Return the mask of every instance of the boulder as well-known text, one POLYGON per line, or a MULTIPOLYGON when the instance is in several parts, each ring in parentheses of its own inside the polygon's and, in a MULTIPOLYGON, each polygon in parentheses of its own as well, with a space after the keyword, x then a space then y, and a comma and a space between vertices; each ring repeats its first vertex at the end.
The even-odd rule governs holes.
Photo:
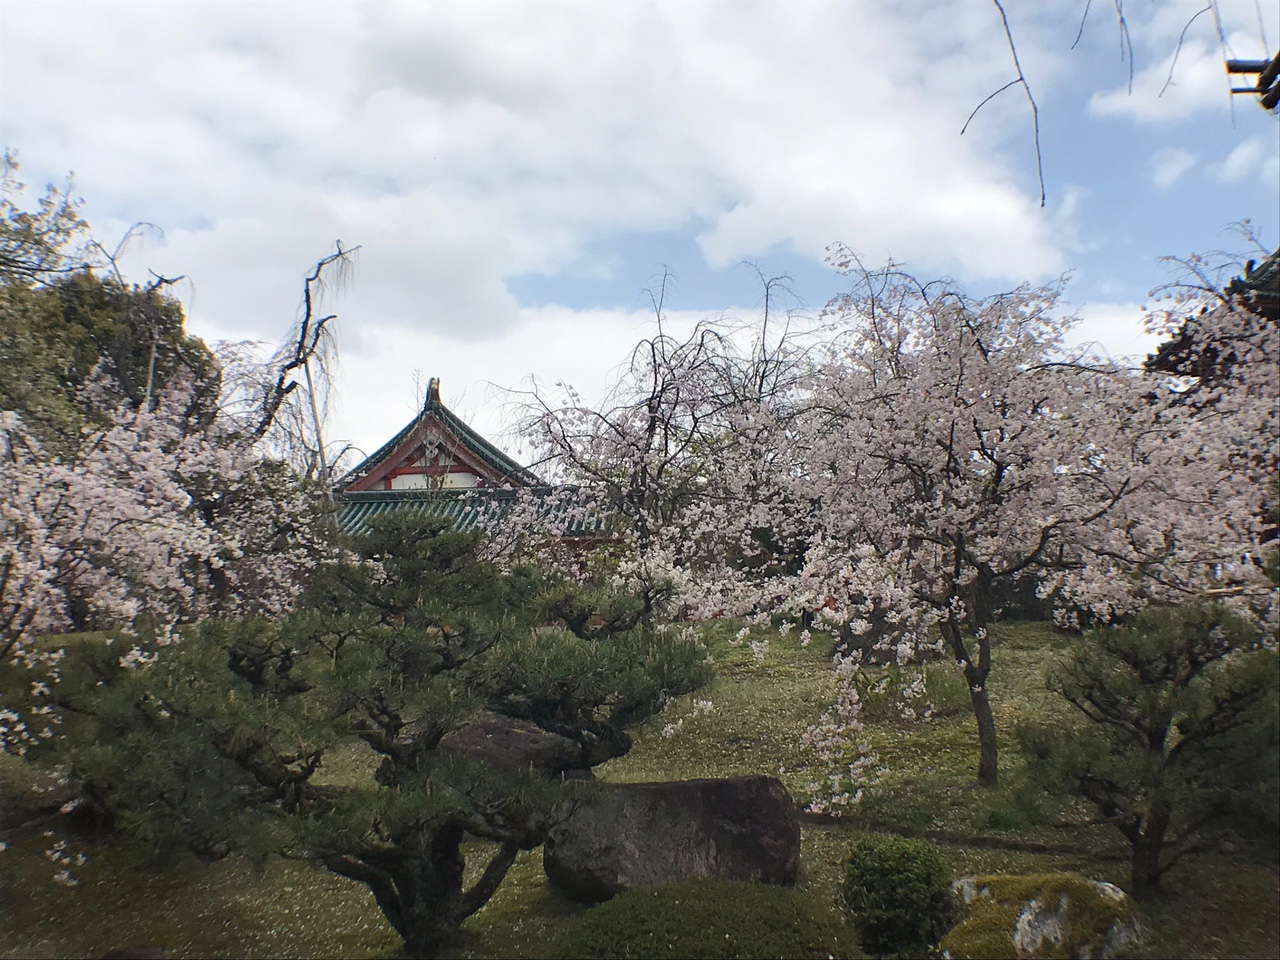
POLYGON ((483 762, 502 772, 539 772, 550 776, 584 768, 583 748, 573 740, 544 730, 529 721, 490 715, 448 734, 440 740, 438 750, 444 755, 483 762))
POLYGON ((795 804, 780 780, 765 776, 636 784, 597 784, 578 791, 566 818, 552 829, 544 844, 544 870, 553 884, 572 899, 598 903, 626 890, 703 878, 789 885, 795 881, 800 859, 800 826, 795 804))
POLYGON ((1082 960, 1099 960, 1131 954, 1128 949, 1142 936, 1131 899, 1115 885, 1091 880, 1072 873, 1042 875, 969 877, 955 881, 953 888, 966 906, 966 918, 944 937, 941 943, 944 957, 957 959, 999 956, 1023 958, 1070 957, 1082 960))

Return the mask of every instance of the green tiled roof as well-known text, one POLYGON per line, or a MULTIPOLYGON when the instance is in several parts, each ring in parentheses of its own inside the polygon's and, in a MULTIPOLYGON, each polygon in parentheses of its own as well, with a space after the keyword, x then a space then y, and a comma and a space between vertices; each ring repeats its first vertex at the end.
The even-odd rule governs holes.
POLYGON ((421 413, 402 428, 398 433, 352 470, 339 483, 340 488, 344 488, 356 480, 368 474, 399 448, 424 418, 432 415, 472 453, 491 467, 513 486, 534 486, 542 482, 537 476, 484 438, 444 405, 440 399, 438 379, 432 378, 429 384, 427 398, 421 413))
POLYGON ((520 496, 534 496, 542 503, 537 523, 564 537, 587 537, 607 535, 614 526, 606 512, 577 488, 545 486, 526 490, 484 488, 476 489, 408 490, 349 492, 340 495, 338 502, 338 525, 346 533, 366 532, 369 519, 380 514, 401 510, 415 510, 427 515, 447 518, 460 530, 482 529, 504 519, 512 510, 520 496))
POLYGON ((1252 296, 1258 312, 1274 318, 1280 306, 1280 250, 1277 250, 1259 264, 1249 261, 1242 277, 1234 280, 1226 287, 1229 294, 1252 296))

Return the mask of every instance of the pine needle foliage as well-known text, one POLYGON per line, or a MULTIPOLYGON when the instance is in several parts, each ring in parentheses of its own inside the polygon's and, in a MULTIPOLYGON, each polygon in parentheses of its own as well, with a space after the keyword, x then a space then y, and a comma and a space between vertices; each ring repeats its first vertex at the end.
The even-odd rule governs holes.
POLYGON ((626 599, 595 593, 604 610, 581 635, 548 621, 571 588, 554 576, 530 568, 503 570, 480 559, 479 538, 418 517, 397 514, 382 521, 341 560, 318 569, 297 611, 282 620, 207 622, 171 643, 164 637, 132 641, 138 652, 122 658, 122 645, 89 645, 68 652, 57 688, 64 733, 43 758, 64 768, 103 816, 160 849, 193 851, 212 860, 235 851, 310 861, 367 886, 413 956, 436 956, 466 919, 488 901, 519 852, 538 846, 561 806, 560 774, 622 755, 631 745, 624 728, 711 679, 705 649, 684 633, 658 630, 612 612, 636 606, 626 599), (553 744, 548 757, 516 768, 490 753, 459 747, 459 732, 480 721, 505 725, 519 738, 553 744), (491 840, 478 879, 464 889, 464 838, 491 840))
POLYGON ((1126 837, 1133 849, 1132 890, 1140 895, 1158 888, 1162 877, 1177 860, 1215 838, 1230 821, 1238 830, 1275 833, 1274 799, 1280 787, 1280 660, 1261 629, 1215 603, 1189 607, 1152 607, 1126 625, 1094 630, 1060 669, 1050 674, 1047 684, 1075 707, 1082 721, 1069 730, 1028 724, 1018 731, 1034 778, 1050 790, 1083 798, 1126 837))

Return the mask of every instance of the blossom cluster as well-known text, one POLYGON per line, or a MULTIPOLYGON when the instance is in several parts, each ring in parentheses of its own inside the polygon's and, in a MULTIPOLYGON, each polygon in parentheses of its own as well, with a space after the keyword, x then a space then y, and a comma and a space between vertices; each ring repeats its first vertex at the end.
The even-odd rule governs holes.
MULTIPOLYGON (((845 255, 854 288, 827 306, 820 337, 767 339, 763 323, 744 352, 734 332, 703 324, 681 341, 662 329, 638 348, 607 405, 593 410, 571 392, 558 404, 533 391, 524 435, 541 461, 621 522, 609 538, 614 574, 638 584, 666 583, 674 610, 692 618, 737 616, 753 627, 781 613, 807 637, 829 631, 839 652, 836 701, 805 742, 837 779, 818 784, 824 810, 854 803, 876 768, 862 753, 854 651, 902 665, 939 646, 960 666, 977 713, 989 715, 990 634, 1003 588, 1030 582, 1065 622, 1121 618, 1150 603, 1187 603, 1213 596, 1276 631, 1279 607, 1263 561, 1275 544, 1274 510, 1280 428, 1280 359, 1275 327, 1239 301, 1174 302, 1165 327, 1179 330, 1194 315, 1195 336, 1230 363, 1230 376, 1198 379, 1155 369, 1132 369, 1066 344, 1075 318, 1063 314, 1057 290, 1026 287, 981 301, 943 285, 922 284, 894 268, 869 273, 845 255)), ((908 687, 895 698, 902 716, 927 716, 922 675, 908 674, 908 687)), ((768 634, 750 628, 738 637, 764 662, 768 634)), ((980 736, 994 777, 995 729, 979 715, 980 736)))
MULTIPOLYGON (((218 422, 194 425, 188 416, 190 384, 172 383, 149 410, 123 406, 103 412, 102 425, 84 428, 76 442, 57 454, 42 449, 14 412, 0 412, 0 658, 35 677, 26 707, 13 703, 4 707, 0 746, 20 752, 52 734, 46 701, 58 682, 59 650, 35 638, 83 630, 132 630, 144 620, 157 648, 171 640, 173 625, 203 617, 281 613, 290 606, 323 546, 309 517, 313 505, 283 467, 260 459, 252 447, 218 422)), ((118 659, 123 667, 144 667, 156 654, 135 645, 118 659)), ((91 380, 83 402, 92 407, 101 384, 91 380)))

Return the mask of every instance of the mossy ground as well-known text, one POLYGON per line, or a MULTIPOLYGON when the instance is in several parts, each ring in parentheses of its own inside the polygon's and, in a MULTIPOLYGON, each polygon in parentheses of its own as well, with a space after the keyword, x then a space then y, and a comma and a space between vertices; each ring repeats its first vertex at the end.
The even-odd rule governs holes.
MULTIPOLYGON (((399 945, 365 888, 301 864, 272 861, 258 868, 238 859, 210 865, 187 860, 163 867, 143 862, 126 842, 67 837, 90 857, 73 888, 56 885, 42 832, 55 823, 7 832, 8 849, 0 853, 0 957, 85 957, 128 946, 161 945, 176 957, 391 957, 399 945)), ((872 827, 940 841, 955 875, 1075 873, 1127 887, 1129 849, 1115 831, 1089 823, 1084 811, 1050 811, 1025 783, 1012 727, 1022 718, 1052 718, 1062 708, 1044 687, 1045 670, 1077 641, 1038 624, 998 626, 990 689, 1001 739, 1001 785, 991 791, 975 787, 976 737, 972 718, 964 711, 927 723, 886 720, 868 724, 866 736, 885 768, 881 782, 854 814, 838 822, 805 821, 799 889, 833 910, 839 905, 841 868, 853 829, 872 827)), ((597 770, 602 779, 631 782, 767 773, 779 776, 798 797, 811 776, 797 753, 800 734, 829 701, 832 680, 820 645, 801 650, 793 637, 776 637, 764 664, 726 642, 737 625, 714 623, 708 626, 720 676, 710 688, 680 700, 638 730, 632 753, 597 770), (712 710, 694 709, 693 700, 711 700, 712 710)), ((1280 957, 1280 872, 1243 847, 1194 856, 1169 873, 1165 897, 1141 904, 1145 957, 1280 957)), ((454 957, 547 957, 561 929, 586 909, 557 895, 542 878, 540 850, 523 854, 492 901, 469 921, 454 957)), ((0 824, 11 823, 37 783, 16 759, 0 755, 0 824)), ((369 761, 355 750, 343 761, 353 772, 369 761)), ((343 764, 336 762, 329 775, 342 776, 343 764)))
POLYGON ((114 949, 162 945, 173 957, 335 957, 368 958, 393 955, 400 940, 388 927, 366 889, 303 864, 274 860, 258 868, 238 858, 210 864, 187 860, 164 866, 142 862, 128 845, 110 841, 95 843, 69 835, 69 848, 87 852, 89 861, 75 871, 79 885, 68 888, 53 882, 53 868, 43 855, 49 841, 38 831, 11 842, 0 863, 0 954, 6 957, 95 957, 114 949))

